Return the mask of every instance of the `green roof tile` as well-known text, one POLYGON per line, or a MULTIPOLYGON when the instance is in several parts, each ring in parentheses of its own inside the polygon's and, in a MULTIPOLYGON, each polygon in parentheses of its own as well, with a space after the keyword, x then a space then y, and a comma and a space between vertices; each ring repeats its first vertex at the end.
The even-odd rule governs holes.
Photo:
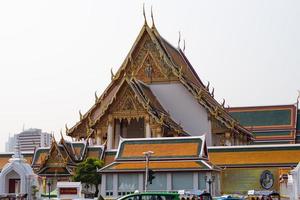
POLYGON ((291 123, 291 110, 266 110, 264 111, 255 111, 235 112, 231 112, 230 115, 234 117, 237 120, 244 126, 264 126, 285 125, 290 125, 291 123))

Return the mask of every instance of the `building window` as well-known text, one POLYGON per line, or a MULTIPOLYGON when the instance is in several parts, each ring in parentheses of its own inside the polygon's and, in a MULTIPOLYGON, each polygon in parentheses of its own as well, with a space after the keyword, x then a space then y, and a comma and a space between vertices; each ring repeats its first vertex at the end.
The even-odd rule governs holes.
POLYGON ((147 189, 150 190, 167 190, 167 177, 166 173, 155 173, 155 177, 152 181, 152 184, 148 184, 148 185, 147 189))
POLYGON ((206 190, 206 183, 205 178, 206 174, 204 173, 198 173, 198 189, 201 190, 206 190))
POLYGON ((113 174, 106 174, 106 196, 113 196, 113 174))
POLYGON ((178 190, 189 189, 193 189, 193 173, 191 172, 179 172, 177 173, 173 173, 172 176, 172 190, 178 190))
POLYGON ((132 193, 136 190, 138 189, 138 174, 131 174, 125 173, 127 174, 119 174, 118 177, 118 195, 122 195, 130 193, 132 193))

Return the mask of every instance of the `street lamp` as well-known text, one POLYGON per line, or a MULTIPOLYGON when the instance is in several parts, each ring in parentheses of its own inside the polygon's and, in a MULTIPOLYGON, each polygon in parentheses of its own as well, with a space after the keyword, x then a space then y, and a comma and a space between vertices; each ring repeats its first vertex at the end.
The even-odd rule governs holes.
POLYGON ((146 162, 145 173, 145 191, 147 191, 148 179, 148 174, 149 164, 149 160, 152 154, 154 154, 154 152, 152 151, 146 151, 148 152, 143 152, 143 153, 145 157, 146 162))
POLYGON ((48 196, 50 200, 50 195, 51 187, 51 183, 49 179, 47 183, 48 189, 48 196))
POLYGON ((211 186, 215 179, 215 176, 213 176, 210 178, 209 179, 206 175, 205 178, 205 182, 209 184, 209 193, 212 194, 212 187, 211 186))

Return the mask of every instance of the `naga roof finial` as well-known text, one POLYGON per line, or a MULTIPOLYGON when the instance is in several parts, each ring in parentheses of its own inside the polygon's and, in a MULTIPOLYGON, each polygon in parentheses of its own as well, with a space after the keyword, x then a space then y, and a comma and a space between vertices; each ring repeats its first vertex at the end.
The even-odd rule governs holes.
POLYGON ((183 52, 185 52, 186 44, 185 39, 182 41, 184 42, 183 46, 184 44, 183 48, 183 52))
POLYGON ((114 72, 113 74, 113 69, 111 67, 111 81, 113 81, 115 77, 114 72))
POLYGON ((95 91, 95 102, 96 104, 98 100, 97 91, 95 91))
POLYGON ((69 129, 67 125, 67 122, 65 125, 66 133, 67 133, 69 129))
POLYGON ((147 25, 147 22, 145 10, 145 3, 143 3, 143 11, 144 21, 144 25, 147 25))
POLYGON ((212 90, 211 96, 214 97, 214 86, 212 90))
POLYGON ((225 105, 225 99, 223 98, 222 106, 224 109, 225 105))
POLYGON ((151 6, 151 14, 152 24, 152 28, 155 28, 155 24, 153 14, 152 4, 151 6))
POLYGON ((209 91, 210 82, 208 80, 208 83, 206 87, 206 90, 209 91))
POLYGON ((80 120, 84 119, 83 118, 83 116, 80 109, 79 112, 80 120))
POLYGON ((181 32, 179 31, 178 45, 178 49, 180 49, 181 36, 181 32))

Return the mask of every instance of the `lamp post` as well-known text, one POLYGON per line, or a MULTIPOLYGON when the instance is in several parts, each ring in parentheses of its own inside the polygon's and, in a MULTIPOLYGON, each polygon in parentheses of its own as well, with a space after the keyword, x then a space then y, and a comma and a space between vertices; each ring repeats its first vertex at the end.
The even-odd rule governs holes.
POLYGON ((215 176, 213 176, 210 178, 209 179, 206 175, 205 178, 205 182, 209 184, 209 193, 212 194, 212 187, 211 186, 215 179, 215 176))
POLYGON ((151 155, 155 153, 152 151, 146 151, 148 152, 143 152, 143 153, 145 156, 146 163, 145 172, 145 191, 147 191, 148 179, 149 164, 149 160, 151 155))
POLYGON ((51 185, 51 183, 49 179, 47 183, 48 189, 48 196, 50 200, 51 185))

